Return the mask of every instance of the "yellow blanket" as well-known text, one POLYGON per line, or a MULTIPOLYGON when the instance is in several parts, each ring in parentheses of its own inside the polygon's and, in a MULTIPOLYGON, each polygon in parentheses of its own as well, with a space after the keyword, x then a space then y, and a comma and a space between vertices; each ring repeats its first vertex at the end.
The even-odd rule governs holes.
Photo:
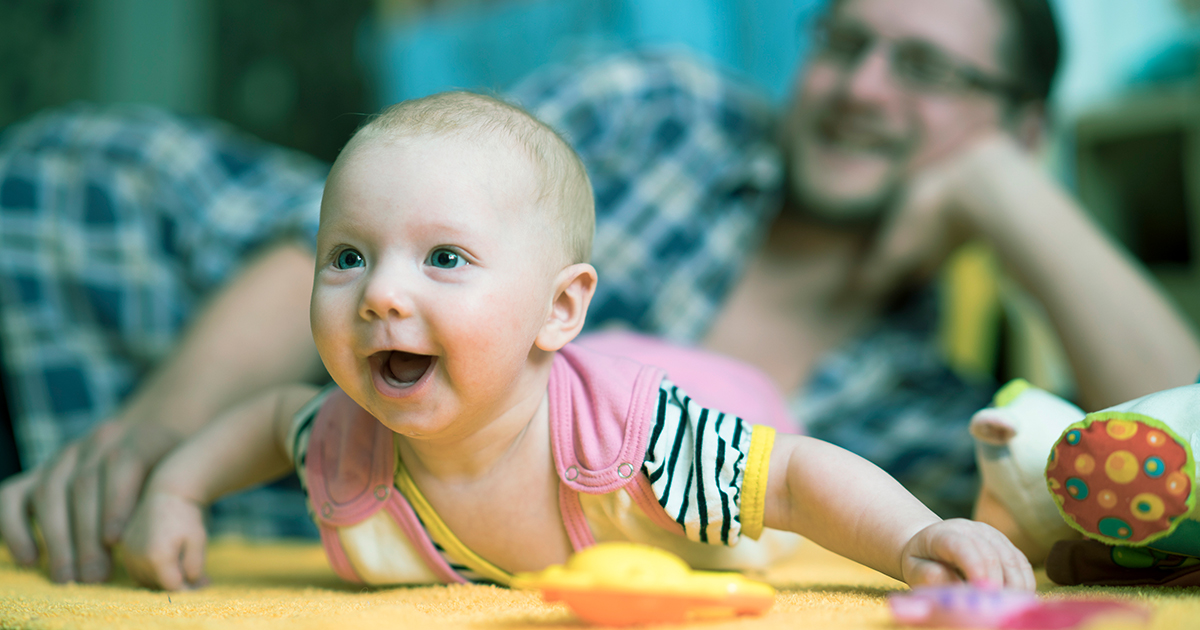
MULTIPOLYGON (((39 571, 16 568, 7 555, 0 551, 0 628, 74 629, 217 628, 303 630, 311 628, 346 628, 354 630, 425 628, 499 629, 503 630, 577 628, 582 626, 562 604, 542 604, 539 594, 478 585, 375 589, 342 583, 329 569, 319 544, 303 543, 252 544, 235 540, 218 540, 209 547, 208 568, 211 585, 200 590, 170 594, 139 589, 123 574, 105 585, 54 585, 39 571)), ((763 617, 698 622, 685 626, 709 629, 851 630, 893 628, 886 602, 887 594, 905 587, 896 581, 807 543, 797 557, 760 577, 780 590, 773 609, 763 617)), ((1052 596, 1103 596, 1127 598, 1148 605, 1154 612, 1150 629, 1200 628, 1200 592, 1189 589, 1055 587, 1039 575, 1040 591, 1052 596)), ((1102 624, 1093 628, 1129 626, 1102 624)))

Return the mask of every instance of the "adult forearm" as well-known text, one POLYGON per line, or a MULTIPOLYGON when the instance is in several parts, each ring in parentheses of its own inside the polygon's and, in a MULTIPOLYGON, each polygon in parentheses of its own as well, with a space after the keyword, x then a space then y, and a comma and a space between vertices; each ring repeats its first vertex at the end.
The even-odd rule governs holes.
POLYGON ((1089 411, 1162 389, 1193 382, 1200 371, 1200 346, 1192 329, 1143 267, 1099 229, 1072 198, 1028 160, 1008 159, 995 164, 990 176, 982 180, 975 198, 982 207, 973 212, 980 234, 993 245, 1008 271, 1044 306, 1063 343, 1078 384, 1080 401, 1089 411))
POLYGON ((222 410, 256 392, 281 383, 314 379, 322 370, 311 336, 308 317, 313 261, 310 251, 297 244, 284 242, 269 249, 256 259, 205 307, 170 357, 146 380, 120 414, 122 421, 154 423, 183 437, 192 434, 222 410))

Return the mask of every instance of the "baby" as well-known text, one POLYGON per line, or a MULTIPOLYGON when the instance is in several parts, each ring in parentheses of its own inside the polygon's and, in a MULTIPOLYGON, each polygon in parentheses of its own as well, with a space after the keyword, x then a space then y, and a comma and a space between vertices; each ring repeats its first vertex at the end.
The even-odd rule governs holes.
POLYGON ((768 425, 773 394, 758 375, 724 358, 650 342, 576 342, 598 279, 589 261, 594 222, 592 192, 585 170, 571 148, 556 133, 514 106, 478 94, 446 93, 391 106, 355 133, 331 169, 321 209, 311 315, 313 337, 334 384, 322 390, 299 385, 268 392, 232 410, 172 453, 154 472, 123 541, 130 574, 143 584, 173 590, 203 583, 203 507, 223 494, 279 476, 296 467, 333 568, 345 578, 375 584, 416 584, 478 580, 507 584, 513 573, 544 568, 597 541, 632 540, 668 548, 699 568, 755 568, 791 550, 800 536, 912 585, 961 581, 1020 589, 1035 587, 1026 558, 994 528, 966 520, 942 521, 881 470, 845 450, 811 438, 777 433, 768 425))

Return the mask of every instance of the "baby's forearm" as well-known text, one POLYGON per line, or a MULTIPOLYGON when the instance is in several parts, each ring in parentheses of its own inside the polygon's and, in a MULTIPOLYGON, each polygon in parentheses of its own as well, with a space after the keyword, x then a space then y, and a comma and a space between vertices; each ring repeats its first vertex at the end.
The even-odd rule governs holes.
POLYGON ((276 388, 239 404, 223 414, 167 456, 151 476, 146 489, 147 493, 162 491, 180 496, 201 505, 207 505, 227 494, 281 477, 291 468, 291 462, 279 436, 287 432, 281 428, 317 390, 304 384, 276 388))
POLYGON ((898 579, 904 580, 902 553, 905 546, 918 532, 942 520, 890 476, 866 460, 842 448, 812 438, 780 435, 777 440, 771 459, 765 519, 767 527, 797 532, 823 547, 898 579))

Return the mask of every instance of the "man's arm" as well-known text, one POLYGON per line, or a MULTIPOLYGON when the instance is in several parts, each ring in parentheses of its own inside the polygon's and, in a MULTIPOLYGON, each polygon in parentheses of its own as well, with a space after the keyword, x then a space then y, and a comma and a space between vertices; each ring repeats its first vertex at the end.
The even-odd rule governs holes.
POLYGON ((51 576, 55 581, 98 581, 107 578, 111 568, 110 548, 120 537, 148 473, 164 454, 224 410, 251 394, 277 384, 314 379, 323 372, 308 328, 308 310, 313 264, 311 252, 296 243, 279 243, 251 262, 245 271, 211 301, 187 332, 177 349, 140 387, 116 416, 100 425, 88 437, 67 447, 55 458, 0 485, 0 532, 16 561, 30 565, 39 558, 32 527, 35 520, 45 541, 51 576))
POLYGON ((1200 346, 1194 332, 1143 267, 1099 229, 1081 207, 1006 135, 996 134, 972 145, 963 153, 931 169, 913 184, 908 201, 885 232, 871 265, 877 285, 896 280, 897 270, 918 268, 925 262, 940 261, 951 245, 975 237, 990 244, 1009 273, 1044 306, 1066 350, 1078 387, 1079 403, 1091 411, 1156 391, 1193 382, 1200 371, 1200 346))

